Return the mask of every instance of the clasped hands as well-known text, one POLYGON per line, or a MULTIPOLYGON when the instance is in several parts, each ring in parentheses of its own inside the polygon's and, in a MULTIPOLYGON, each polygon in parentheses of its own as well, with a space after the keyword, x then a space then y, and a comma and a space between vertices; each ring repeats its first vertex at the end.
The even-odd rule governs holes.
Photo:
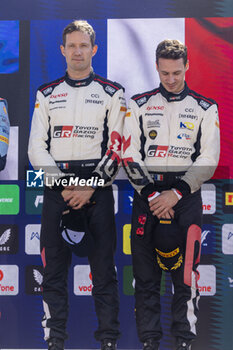
POLYGON ((174 218, 174 212, 173 208, 177 203, 179 199, 178 198, 174 191, 170 190, 165 190, 167 191, 162 191, 160 195, 153 199, 149 202, 149 206, 152 213, 152 215, 157 216, 158 219, 164 218, 165 219, 170 219, 174 218))
POLYGON ((65 202, 71 207, 76 210, 80 209, 86 204, 90 203, 90 199, 96 189, 91 188, 93 187, 87 186, 76 186, 72 185, 74 186, 66 186, 64 190, 61 193, 62 196, 65 202))

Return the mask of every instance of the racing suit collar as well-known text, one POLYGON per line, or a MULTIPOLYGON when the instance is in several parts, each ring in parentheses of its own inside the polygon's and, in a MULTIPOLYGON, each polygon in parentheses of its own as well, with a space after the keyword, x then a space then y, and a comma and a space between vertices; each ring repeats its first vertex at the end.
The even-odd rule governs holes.
POLYGON ((165 97, 168 102, 178 102, 182 100, 188 95, 189 91, 189 89, 186 82, 185 83, 184 89, 180 92, 182 93, 176 94, 172 94, 174 93, 169 92, 165 89, 161 83, 159 88, 161 93, 163 97, 165 97))
POLYGON ((90 75, 85 79, 80 80, 76 80, 70 79, 67 72, 66 72, 65 76, 65 80, 67 84, 73 87, 79 87, 88 86, 93 80, 95 75, 93 71, 91 71, 90 75))

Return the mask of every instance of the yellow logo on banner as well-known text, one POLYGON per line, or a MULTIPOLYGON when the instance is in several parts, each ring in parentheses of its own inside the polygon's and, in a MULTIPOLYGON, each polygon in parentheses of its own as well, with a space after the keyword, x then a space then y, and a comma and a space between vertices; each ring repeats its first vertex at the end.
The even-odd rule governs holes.
POLYGON ((125 224, 123 227, 123 250, 124 254, 129 255, 131 255, 131 248, 130 244, 131 240, 131 224, 125 224))
POLYGON ((225 195, 225 204, 228 205, 233 205, 233 192, 226 192, 225 195))

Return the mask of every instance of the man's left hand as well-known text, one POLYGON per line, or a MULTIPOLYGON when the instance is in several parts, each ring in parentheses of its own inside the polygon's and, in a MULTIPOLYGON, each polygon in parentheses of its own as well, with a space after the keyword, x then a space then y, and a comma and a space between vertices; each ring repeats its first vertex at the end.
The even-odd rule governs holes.
POLYGON ((169 191, 164 191, 157 197, 149 202, 150 209, 153 215, 158 216, 156 217, 161 218, 165 216, 168 211, 176 205, 178 201, 178 197, 177 196, 172 190, 167 190, 169 191))

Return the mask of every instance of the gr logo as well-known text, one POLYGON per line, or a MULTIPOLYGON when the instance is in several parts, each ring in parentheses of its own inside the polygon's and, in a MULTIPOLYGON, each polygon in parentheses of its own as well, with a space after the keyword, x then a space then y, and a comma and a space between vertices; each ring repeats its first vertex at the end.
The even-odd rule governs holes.
POLYGON ((73 126, 55 126, 54 129, 53 138, 67 138, 71 137, 72 132, 73 128, 73 126))
POLYGON ((154 145, 150 145, 148 149, 147 155, 149 156, 147 157, 158 157, 165 158, 167 154, 168 146, 162 146, 154 145))

